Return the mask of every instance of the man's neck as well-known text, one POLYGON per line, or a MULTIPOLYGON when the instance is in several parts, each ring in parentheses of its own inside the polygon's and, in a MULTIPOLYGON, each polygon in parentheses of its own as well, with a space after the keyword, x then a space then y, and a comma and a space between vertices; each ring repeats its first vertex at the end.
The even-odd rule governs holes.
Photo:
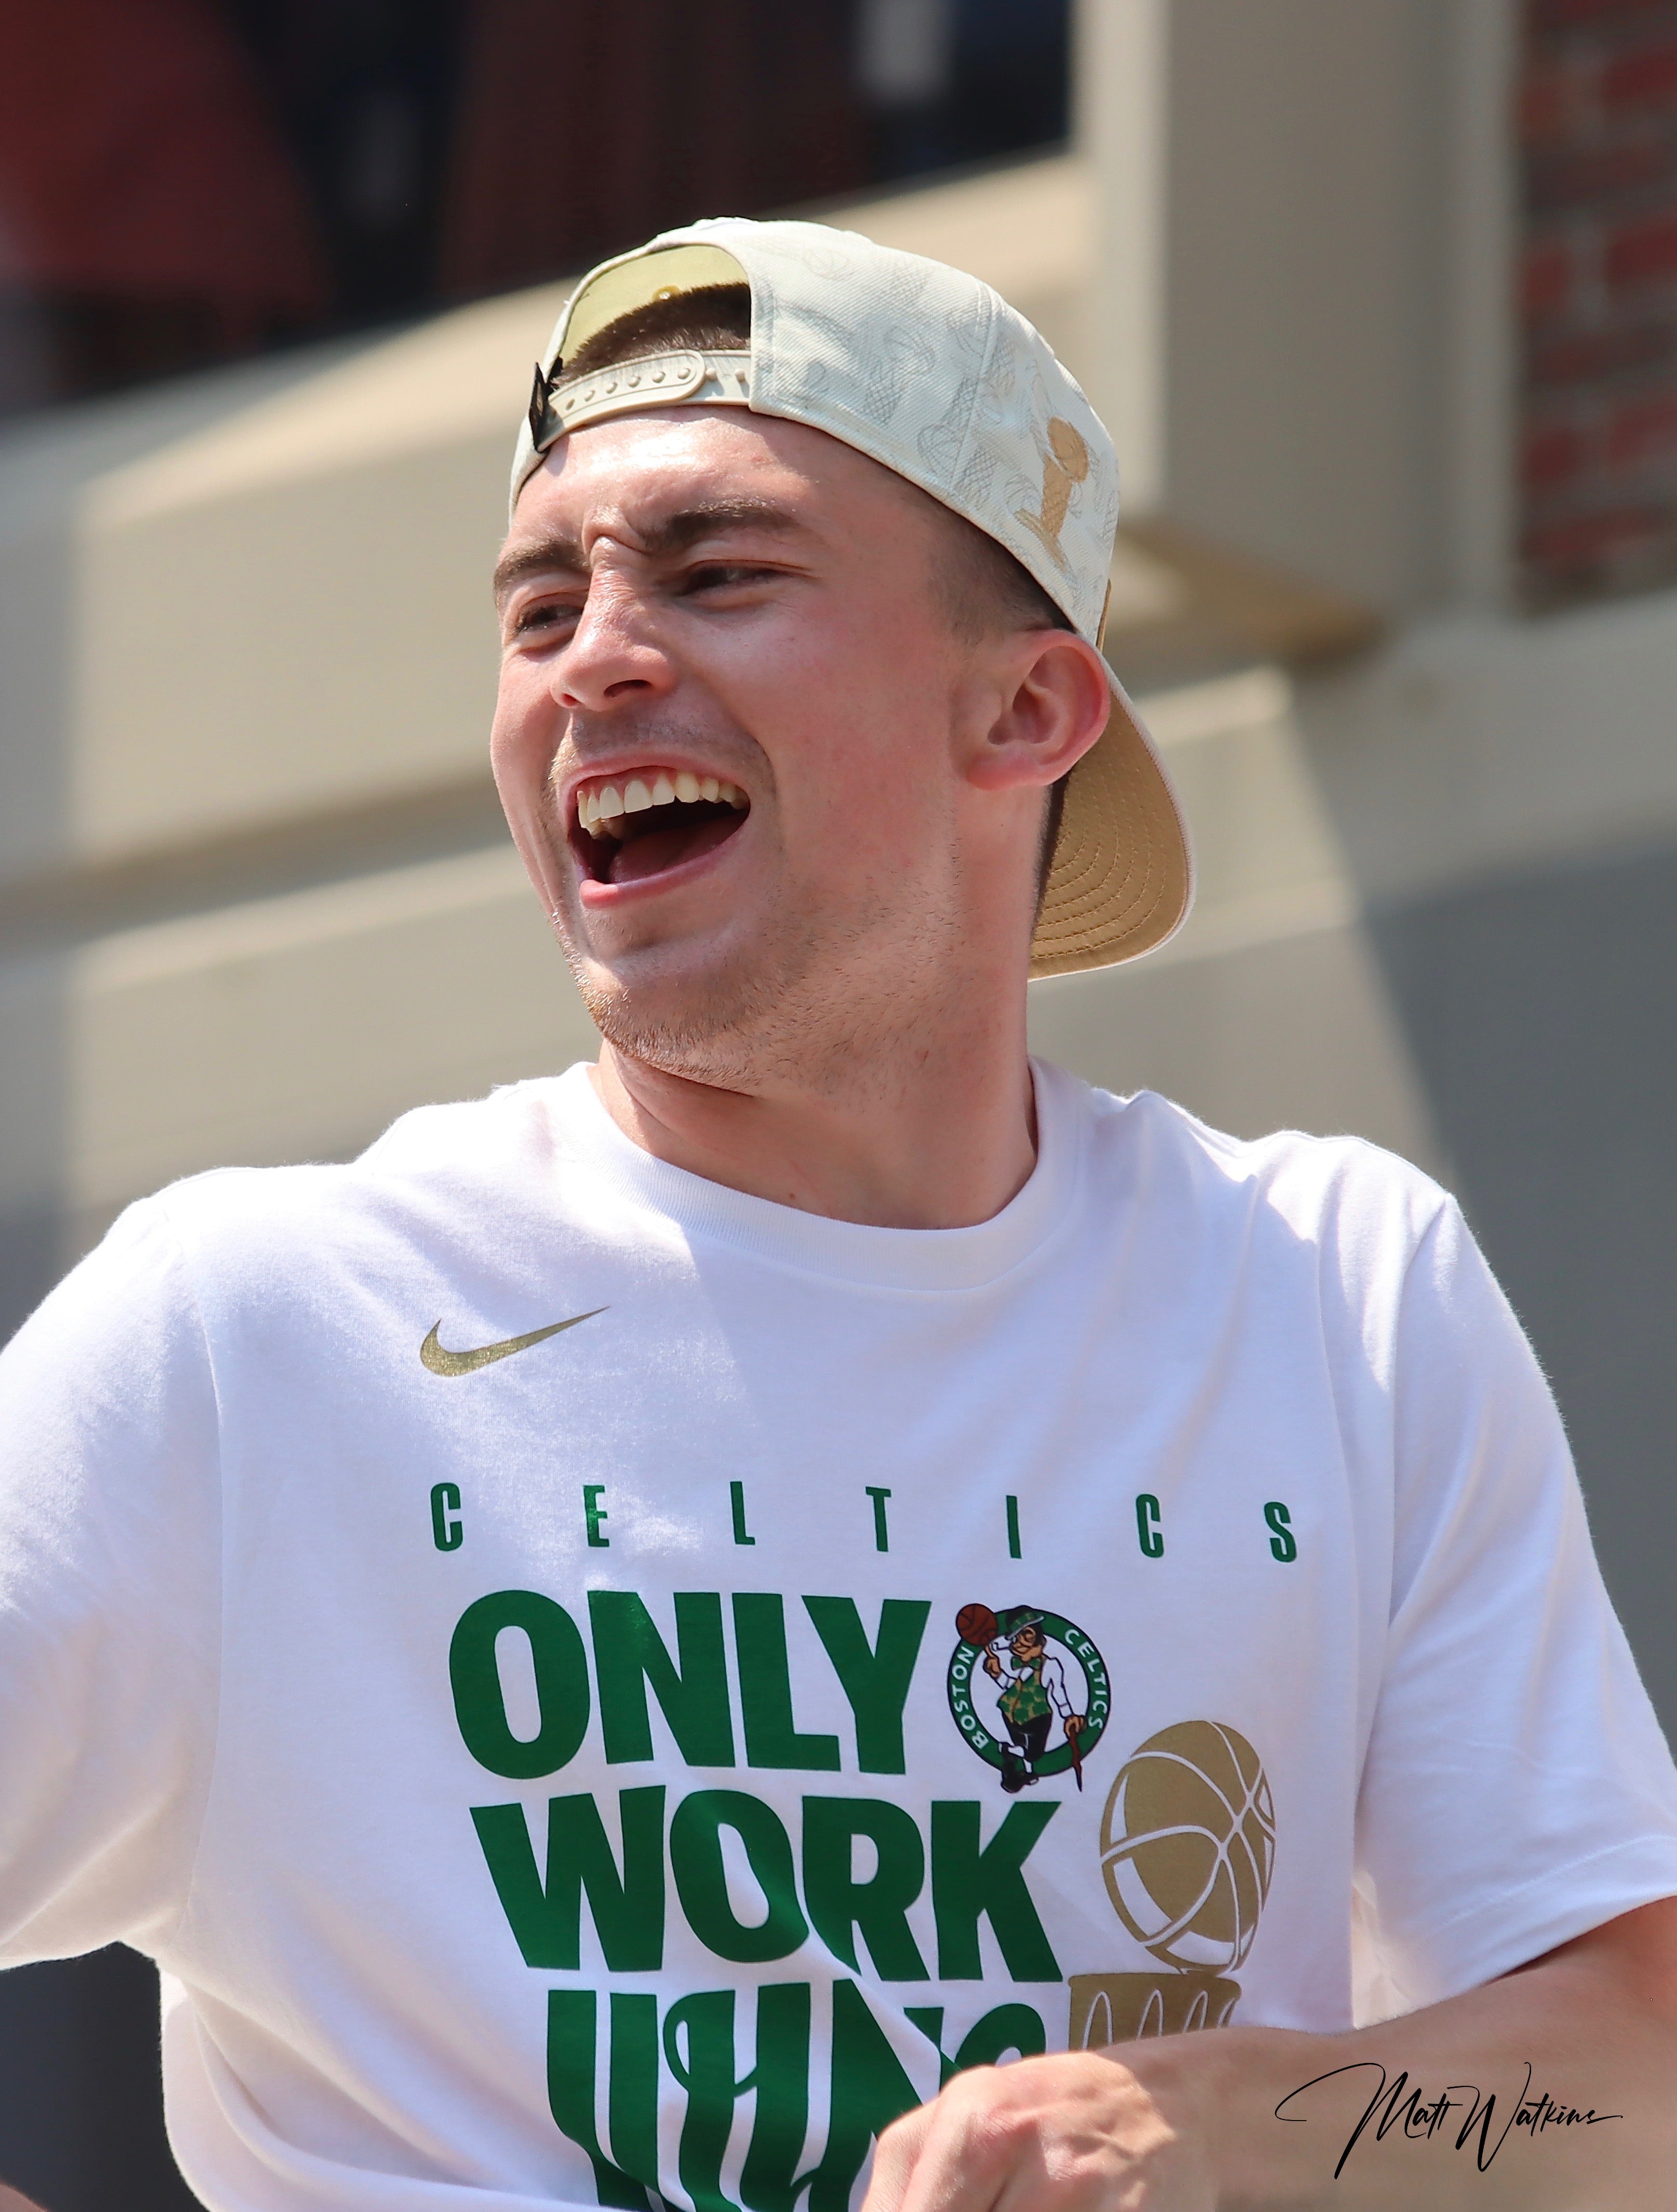
POLYGON ((1036 1153, 1036 1111, 1025 1047, 1021 1006, 1019 1020, 903 1067, 895 1077, 859 1054, 855 1083, 813 1091, 770 1082, 757 1089, 723 1088, 660 1070, 604 1042, 593 1078, 596 1092, 618 1127, 637 1146, 661 1160, 741 1192, 828 1218, 893 1228, 943 1229, 972 1225, 999 1213, 1030 1176, 1036 1153))

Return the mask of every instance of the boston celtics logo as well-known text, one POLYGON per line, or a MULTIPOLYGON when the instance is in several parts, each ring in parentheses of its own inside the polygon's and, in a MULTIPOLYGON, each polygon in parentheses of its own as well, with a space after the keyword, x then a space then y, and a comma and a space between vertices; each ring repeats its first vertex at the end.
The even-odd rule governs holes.
POLYGON ((1001 1772, 1001 1786, 1009 1795, 1070 1771, 1081 1791, 1083 1761, 1100 1742, 1111 1706, 1106 1665, 1091 1638, 1075 1624, 1050 1611, 1021 1604, 997 1612, 981 1603, 963 1605, 955 1619, 959 1640, 949 1662, 947 1686, 952 1717, 972 1750, 1001 1772))

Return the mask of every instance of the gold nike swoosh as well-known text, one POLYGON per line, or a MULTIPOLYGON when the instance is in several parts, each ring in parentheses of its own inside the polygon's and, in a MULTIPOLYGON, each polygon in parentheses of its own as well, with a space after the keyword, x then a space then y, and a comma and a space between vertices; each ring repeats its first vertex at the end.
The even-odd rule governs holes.
POLYGON ((451 1377, 463 1376, 534 1346, 607 1310, 602 1306, 528 1333, 482 1346, 458 1352, 443 1347, 439 1341, 440 1321, 433 1326, 421 1346, 419 1355, 424 1365, 435 1375, 451 1377))

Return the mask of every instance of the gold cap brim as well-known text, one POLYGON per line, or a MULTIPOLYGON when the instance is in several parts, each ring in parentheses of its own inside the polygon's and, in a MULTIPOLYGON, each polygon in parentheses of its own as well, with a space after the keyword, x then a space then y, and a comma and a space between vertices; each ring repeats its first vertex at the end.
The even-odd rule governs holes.
POLYGON ((1046 887, 1032 943, 1032 978, 1078 972, 1128 961, 1162 945, 1185 921, 1194 896, 1192 854, 1180 807, 1138 714, 1109 665, 1112 710, 1104 732, 1070 774, 1046 887))

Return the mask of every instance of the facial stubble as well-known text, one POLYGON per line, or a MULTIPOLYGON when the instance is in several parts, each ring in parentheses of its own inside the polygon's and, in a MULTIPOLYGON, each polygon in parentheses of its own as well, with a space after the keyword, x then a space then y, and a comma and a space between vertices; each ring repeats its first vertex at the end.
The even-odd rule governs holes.
MULTIPOLYGON (((784 866, 748 939, 692 965, 675 985, 666 969, 638 987, 588 948, 561 805, 550 782, 545 811, 557 848, 565 851, 564 893, 553 917, 567 963, 595 1026, 615 1051, 670 1075, 721 1089, 754 1094, 785 1085, 820 1093, 887 1092, 899 1086, 916 1035, 936 1034, 942 1000, 955 987, 936 948, 953 942, 960 927, 953 884, 934 900, 892 897, 880 886, 855 887, 838 908, 784 866), (679 990, 679 1012, 667 1002, 679 990)), ((758 775, 759 799, 771 835, 776 813, 771 775, 758 775)), ((656 948, 637 957, 659 965, 656 948)), ((660 750, 649 732, 648 752, 660 750)))

